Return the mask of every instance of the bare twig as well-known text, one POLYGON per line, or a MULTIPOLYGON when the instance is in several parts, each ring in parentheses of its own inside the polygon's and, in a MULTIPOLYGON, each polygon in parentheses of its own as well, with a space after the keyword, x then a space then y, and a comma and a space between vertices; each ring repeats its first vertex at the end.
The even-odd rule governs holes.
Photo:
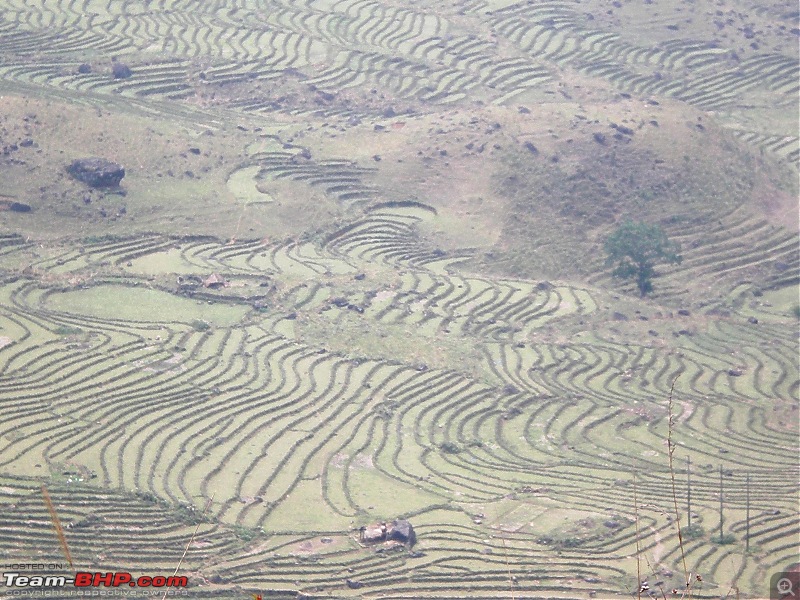
POLYGON ((672 383, 669 395, 668 410, 668 457, 671 482, 673 505, 674 503, 675 521, 677 530, 686 587, 689 591, 691 583, 687 566, 680 522, 680 516, 678 508, 675 473, 673 457, 676 446, 672 442, 673 429, 675 424, 673 410, 673 395, 674 387, 678 377, 677 375, 672 383))
MULTIPOLYGON (((172 576, 176 576, 186 556, 190 547, 194 540, 197 534, 205 516, 211 505, 214 498, 214 494, 212 494, 205 506, 202 514, 191 537, 190 538, 175 570, 172 576)), ((166 600, 169 590, 168 588, 162 597, 162 600, 166 600)))
POLYGON ((46 486, 42 483, 41 489, 44 500, 50 514, 51 521, 63 553, 70 566, 70 570, 74 571, 74 567, 71 555, 67 543, 64 531, 53 504, 46 486))
POLYGON ((636 472, 634 470, 633 477, 634 507, 635 511, 635 533, 636 549, 637 571, 637 600, 641 600, 642 583, 641 576, 641 554, 639 538, 639 521, 636 472))
POLYGON ((510 566, 507 549, 505 541, 505 537, 501 529, 501 539, 503 546, 505 559, 509 580, 511 600, 515 600, 514 591, 514 585, 513 578, 511 573, 510 566))

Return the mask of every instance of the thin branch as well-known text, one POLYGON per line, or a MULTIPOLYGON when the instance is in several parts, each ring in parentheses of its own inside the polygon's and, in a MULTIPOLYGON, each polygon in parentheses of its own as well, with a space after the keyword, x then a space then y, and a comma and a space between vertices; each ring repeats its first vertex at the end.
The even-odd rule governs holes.
POLYGON ((680 516, 678 508, 675 473, 673 458, 675 447, 672 440, 674 426, 673 401, 673 393, 675 384, 679 376, 676 376, 672 383, 669 395, 668 410, 669 417, 668 424, 668 455, 672 492, 672 496, 675 514, 675 521, 677 529, 679 543, 686 587, 688 589, 690 585, 689 573, 687 567, 680 523, 680 516))
POLYGON ((636 472, 634 470, 633 477, 634 507, 635 511, 635 534, 636 548, 637 570, 637 600, 641 600, 641 589, 642 585, 641 574, 641 554, 639 538, 639 519, 636 476, 636 472))
POLYGON ((54 529, 63 553, 70 566, 71 571, 75 571, 72 559, 66 539, 64 531, 53 504, 46 486, 42 483, 41 489, 44 500, 50 514, 52 524, 54 529))
MULTIPOLYGON (((205 516, 212 503, 215 495, 213 493, 206 504, 200 519, 197 524, 195 529, 187 544, 176 568, 172 576, 176 576, 186 556, 190 547, 194 540, 197 534, 205 516)), ((167 589, 162 597, 162 600, 166 600, 169 590, 167 589)))
POLYGON ((515 600, 513 580, 511 572, 507 549, 505 541, 505 536, 501 528, 501 539, 503 546, 505 559, 509 580, 511 600, 515 600))

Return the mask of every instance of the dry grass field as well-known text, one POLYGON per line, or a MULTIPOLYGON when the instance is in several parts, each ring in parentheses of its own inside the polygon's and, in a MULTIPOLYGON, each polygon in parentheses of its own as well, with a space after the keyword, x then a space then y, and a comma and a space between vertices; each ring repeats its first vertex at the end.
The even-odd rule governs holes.
POLYGON ((181 569, 195 598, 530 599, 636 598, 638 567, 650 588, 640 597, 765 598, 771 575, 800 560, 800 438, 798 192, 798 10, 789 2, 486 0, 266 0, 0 0, 0 564, 63 561, 40 488, 47 484, 77 569, 171 575, 190 542, 181 569), (657 223, 681 246, 682 263, 659 267, 652 294, 644 298, 606 268, 603 241, 626 218, 657 223), (114 160, 127 171, 119 189, 93 189, 66 173, 72 160, 93 156, 114 160), (418 538, 414 547, 360 544, 359 527, 398 518, 409 518, 418 538))

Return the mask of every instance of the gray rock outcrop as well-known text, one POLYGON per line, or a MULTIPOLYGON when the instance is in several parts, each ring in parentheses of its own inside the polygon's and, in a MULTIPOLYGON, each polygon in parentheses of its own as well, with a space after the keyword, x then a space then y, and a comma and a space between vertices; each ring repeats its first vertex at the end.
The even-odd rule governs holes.
POLYGON ((125 175, 125 170, 121 165, 103 158, 91 157, 92 158, 79 159, 75 160, 67 169, 68 173, 76 179, 96 188, 107 187, 117 187, 122 179, 125 175))

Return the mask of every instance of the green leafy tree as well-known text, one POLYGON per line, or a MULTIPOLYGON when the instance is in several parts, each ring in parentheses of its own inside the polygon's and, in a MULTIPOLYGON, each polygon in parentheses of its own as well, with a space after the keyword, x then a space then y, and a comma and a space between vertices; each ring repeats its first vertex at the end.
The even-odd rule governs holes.
POLYGON ((659 263, 680 263, 682 258, 678 253, 680 249, 678 244, 670 241, 660 226, 656 224, 652 225, 642 222, 635 223, 628 220, 616 229, 607 239, 604 246, 607 254, 607 266, 615 265, 613 276, 624 279, 635 279, 642 297, 652 290, 652 278, 656 275, 655 265, 659 263))

